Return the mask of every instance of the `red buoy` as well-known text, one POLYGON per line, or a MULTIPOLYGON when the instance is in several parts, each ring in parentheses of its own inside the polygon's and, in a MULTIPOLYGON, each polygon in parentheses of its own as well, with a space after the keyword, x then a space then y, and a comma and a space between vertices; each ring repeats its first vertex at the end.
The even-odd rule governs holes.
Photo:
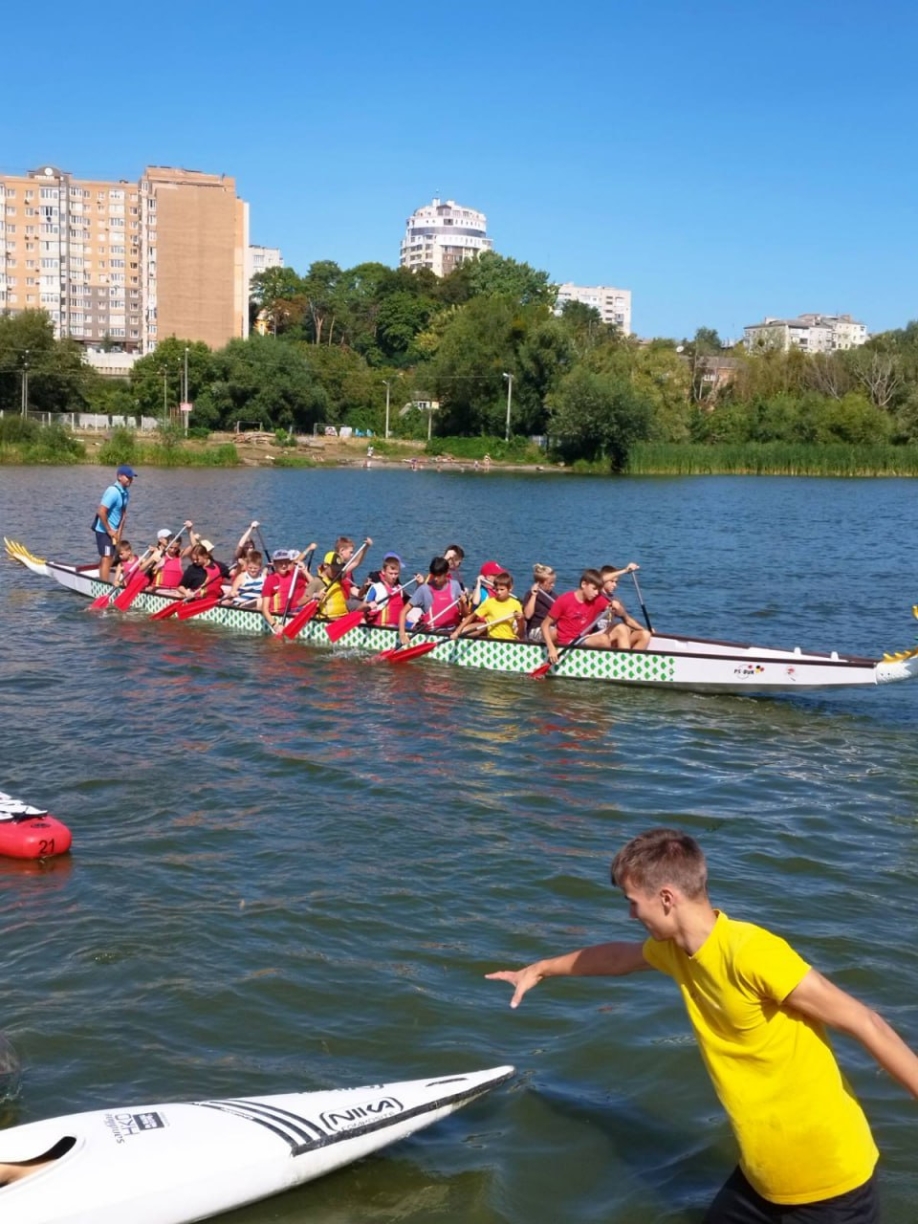
POLYGON ((53 857, 67 853, 71 847, 72 836, 68 827, 45 811, 20 802, 0 791, 0 855, 22 859, 40 859, 53 857))

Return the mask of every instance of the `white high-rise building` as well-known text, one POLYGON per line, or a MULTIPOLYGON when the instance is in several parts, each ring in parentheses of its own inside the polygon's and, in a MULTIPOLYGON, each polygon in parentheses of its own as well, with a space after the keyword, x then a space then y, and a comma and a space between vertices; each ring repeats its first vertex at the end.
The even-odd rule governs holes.
POLYGON ((422 206, 409 217, 400 250, 400 265, 414 271, 428 267, 438 276, 445 276, 461 263, 478 257, 482 252, 492 250, 493 242, 487 236, 485 214, 462 206, 451 200, 444 202, 435 197, 431 204, 422 206))
POLYGON ((788 351, 792 346, 807 352, 830 352, 858 347, 866 342, 869 336, 865 325, 853 319, 851 315, 825 315, 809 313, 790 319, 766 317, 763 322, 744 327, 744 341, 747 349, 766 348, 788 351))
POLYGON ((284 266, 283 256, 279 248, 271 248, 259 245, 248 245, 248 281, 250 286, 253 276, 271 268, 284 266))
POLYGON ((592 307, 598 311, 604 323, 616 326, 625 335, 631 335, 632 299, 631 291, 608 286, 585 287, 568 282, 559 286, 555 309, 557 314, 561 314, 566 301, 577 301, 592 307))

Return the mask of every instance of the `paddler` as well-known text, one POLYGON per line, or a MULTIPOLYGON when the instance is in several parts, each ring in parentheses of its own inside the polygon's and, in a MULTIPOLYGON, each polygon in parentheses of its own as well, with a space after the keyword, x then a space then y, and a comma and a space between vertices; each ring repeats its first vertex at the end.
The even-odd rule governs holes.
POLYGON ((297 554, 295 550, 277 549, 272 555, 273 573, 267 575, 264 581, 259 607, 272 630, 276 627, 276 618, 298 609, 304 601, 306 590, 306 576, 297 563, 297 554))
MULTIPOLYGON (((384 626, 397 625, 405 602, 404 588, 401 584, 402 559, 397 553, 389 552, 384 555, 381 569, 377 579, 372 582, 364 594, 365 619, 368 624, 376 626, 384 626)), ((421 580, 420 575, 412 581, 421 580)))
POLYGON ((530 989, 548 977, 619 976, 656 968, 678 984, 707 1071, 735 1132, 740 1163, 716 1197, 703 1224, 878 1224, 880 1217, 875 1170, 878 1152, 865 1116, 835 1060, 825 1025, 856 1039, 888 1074, 918 1098, 918 1057, 877 1013, 826 979, 781 938, 752 923, 732 920, 709 903, 706 860, 696 840, 677 829, 655 828, 631 839, 613 859, 610 876, 649 935, 643 942, 609 942, 533 963, 522 969, 485 975, 515 987, 510 1007, 516 1008, 530 989))
POLYGON ((542 623, 542 635, 551 663, 557 662, 559 645, 570 645, 582 637, 584 646, 608 648, 607 634, 592 632, 609 603, 602 593, 602 576, 594 569, 587 569, 582 574, 578 589, 564 593, 555 600, 549 612, 542 623))
POLYGON ((451 636, 454 640, 461 636, 483 636, 492 640, 509 641, 524 640, 526 626, 521 603, 512 595, 513 579, 507 571, 499 571, 492 579, 493 592, 478 607, 471 610, 451 636))
POLYGON ((428 630, 454 630, 467 610, 463 589, 452 576, 449 563, 444 557, 434 557, 430 564, 428 581, 416 590, 401 610, 398 625, 399 638, 404 646, 409 642, 407 627, 409 617, 416 613, 416 617, 412 621, 412 629, 421 626, 428 630))

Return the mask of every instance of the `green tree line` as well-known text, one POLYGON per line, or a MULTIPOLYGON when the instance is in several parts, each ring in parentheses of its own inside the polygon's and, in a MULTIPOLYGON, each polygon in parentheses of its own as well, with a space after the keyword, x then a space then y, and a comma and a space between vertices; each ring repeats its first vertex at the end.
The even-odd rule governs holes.
POLYGON ((314 262, 302 276, 291 268, 270 269, 253 280, 252 322, 264 331, 216 350, 172 336, 135 364, 128 380, 105 379, 82 362, 78 344, 55 340, 48 316, 36 311, 0 317, 0 409, 18 411, 26 370, 31 410, 165 416, 180 400, 186 363, 195 430, 233 429, 237 423, 303 432, 328 423, 382 431, 388 390, 393 435, 426 437, 429 414, 409 407, 417 401, 437 401, 432 430, 442 437, 502 436, 511 389, 511 433, 548 436, 559 457, 624 468, 635 445, 900 445, 918 442, 918 322, 874 337, 861 349, 825 354, 722 348, 715 330, 701 327, 692 339, 640 341, 604 324, 594 309, 573 301, 554 314, 556 291, 546 273, 492 252, 442 277, 368 262, 347 270, 328 260, 314 262))

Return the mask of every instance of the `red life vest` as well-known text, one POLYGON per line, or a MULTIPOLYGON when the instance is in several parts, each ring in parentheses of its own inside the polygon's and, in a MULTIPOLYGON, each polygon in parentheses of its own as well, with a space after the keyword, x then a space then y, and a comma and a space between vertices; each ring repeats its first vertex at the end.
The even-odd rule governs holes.
POLYGON ((305 579, 301 570, 297 569, 278 576, 278 585, 270 595, 269 600, 269 609, 272 614, 283 614, 287 608, 289 599, 291 609, 295 606, 305 590, 305 579), (295 581, 292 599, 290 597, 291 581, 295 581))
POLYGON ((178 587, 181 583, 183 572, 182 560, 180 556, 166 556, 161 569, 157 571, 155 580, 156 586, 162 586, 172 588, 178 587))
POLYGON ((380 608, 375 613, 368 609, 366 613, 366 620, 370 625, 385 626, 398 624, 401 612, 406 601, 400 585, 391 586, 381 578, 374 586, 385 588, 387 598, 380 608))

